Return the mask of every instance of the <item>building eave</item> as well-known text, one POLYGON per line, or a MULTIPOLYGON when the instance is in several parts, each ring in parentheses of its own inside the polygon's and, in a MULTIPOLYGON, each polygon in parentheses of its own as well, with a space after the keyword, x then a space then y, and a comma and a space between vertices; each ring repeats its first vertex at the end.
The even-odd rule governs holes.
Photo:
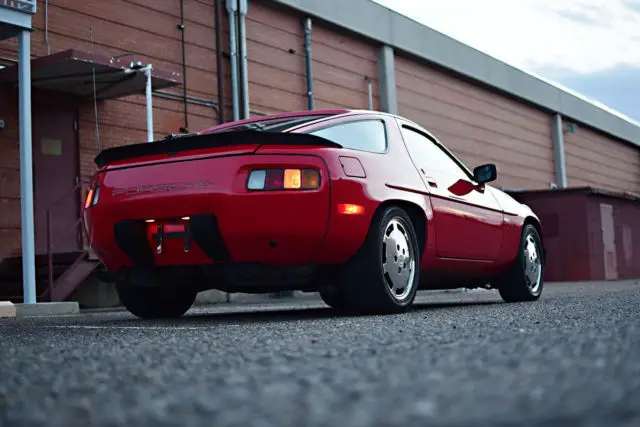
POLYGON ((275 2, 349 30, 358 34, 447 69, 528 102, 553 113, 560 113, 565 117, 640 147, 640 124, 610 109, 600 105, 550 82, 507 64, 370 0, 271 0, 275 2))

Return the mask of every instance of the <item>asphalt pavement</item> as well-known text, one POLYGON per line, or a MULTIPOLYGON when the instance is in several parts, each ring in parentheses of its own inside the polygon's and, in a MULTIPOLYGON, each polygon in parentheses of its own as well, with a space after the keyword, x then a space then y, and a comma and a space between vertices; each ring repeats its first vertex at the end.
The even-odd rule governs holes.
POLYGON ((194 426, 219 427, 322 426, 339 427, 362 426, 640 426, 640 282, 547 285, 540 302, 504 305, 495 292, 420 294, 417 306, 407 314, 388 316, 338 317, 314 298, 259 305, 225 305, 193 309, 185 318, 175 321, 141 321, 124 312, 101 312, 51 318, 0 320, 0 426, 194 426))

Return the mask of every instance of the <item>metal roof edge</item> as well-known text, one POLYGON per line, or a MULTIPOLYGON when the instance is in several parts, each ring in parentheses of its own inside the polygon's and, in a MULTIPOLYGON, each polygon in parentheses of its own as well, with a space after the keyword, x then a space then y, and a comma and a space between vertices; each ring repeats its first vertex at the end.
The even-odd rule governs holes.
POLYGON ((485 53, 479 51, 420 23, 370 0, 270 0, 354 32, 365 37, 390 46, 400 51, 413 55, 509 94, 545 109, 560 114, 569 119, 588 126, 640 147, 640 124, 616 111, 538 76, 507 64, 485 53))

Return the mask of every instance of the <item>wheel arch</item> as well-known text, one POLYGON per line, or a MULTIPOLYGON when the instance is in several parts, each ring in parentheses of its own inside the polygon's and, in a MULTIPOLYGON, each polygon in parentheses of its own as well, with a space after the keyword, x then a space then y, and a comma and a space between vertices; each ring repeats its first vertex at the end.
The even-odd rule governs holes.
POLYGON ((427 238, 427 218, 423 208, 419 205, 410 201, 399 199, 389 199, 391 200, 386 200, 378 205, 371 220, 372 221, 382 212, 389 207, 395 206, 404 209, 407 213, 412 221, 418 239, 418 243, 421 259, 424 254, 426 248, 427 238))
POLYGON ((523 224, 523 229, 527 225, 531 225, 535 228, 539 235, 542 247, 543 262, 546 263, 546 251, 543 233, 542 225, 539 219, 530 215, 525 217, 523 224))

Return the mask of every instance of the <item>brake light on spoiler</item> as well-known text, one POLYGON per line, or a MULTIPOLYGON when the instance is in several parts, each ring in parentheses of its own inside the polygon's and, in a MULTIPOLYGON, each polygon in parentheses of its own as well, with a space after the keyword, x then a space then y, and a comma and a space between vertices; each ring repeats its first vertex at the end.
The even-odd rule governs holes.
POLYGON ((247 189, 252 191, 279 190, 314 190, 320 188, 320 175, 318 171, 314 169, 272 168, 267 169, 255 169, 250 172, 247 182, 247 189))

